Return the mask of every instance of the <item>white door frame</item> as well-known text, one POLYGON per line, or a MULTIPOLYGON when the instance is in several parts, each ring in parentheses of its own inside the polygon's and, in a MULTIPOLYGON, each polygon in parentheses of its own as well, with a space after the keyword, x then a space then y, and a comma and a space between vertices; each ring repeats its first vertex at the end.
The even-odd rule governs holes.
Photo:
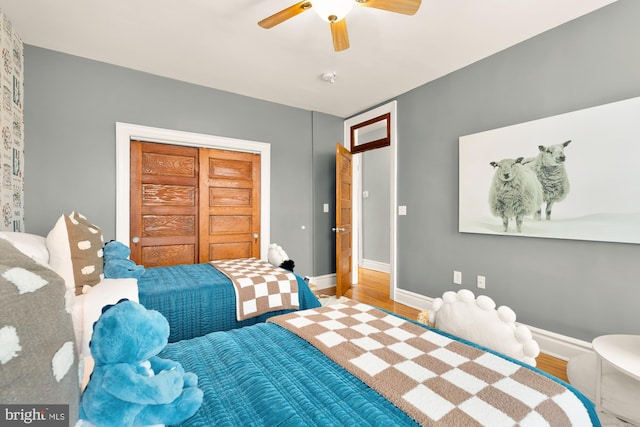
MULTIPOLYGON (((397 178, 397 101, 393 101, 348 119, 344 121, 344 146, 350 150, 351 127, 384 114, 390 113, 390 166, 389 170, 390 190, 390 200, 389 204, 391 228, 390 233, 390 299, 395 300, 397 285, 396 262, 397 244, 396 240, 397 226, 397 190, 396 186, 397 178)), ((352 169, 354 174, 352 188, 352 240, 352 283, 358 283, 358 265, 360 257, 361 225, 361 197, 362 185, 361 152, 353 155, 352 169)))
POLYGON ((247 152, 260 154, 261 162, 261 181, 260 232, 261 238, 260 253, 262 259, 266 259, 270 240, 270 144, 260 142, 173 130, 116 122, 116 240, 129 245, 130 236, 130 143, 132 139, 141 141, 193 147, 201 147, 234 151, 247 152))

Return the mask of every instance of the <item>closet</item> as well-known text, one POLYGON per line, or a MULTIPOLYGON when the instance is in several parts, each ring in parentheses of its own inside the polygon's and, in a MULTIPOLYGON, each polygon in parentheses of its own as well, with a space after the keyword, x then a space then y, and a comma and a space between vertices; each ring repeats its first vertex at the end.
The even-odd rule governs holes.
POLYGON ((130 146, 130 236, 131 260, 146 267, 208 262, 217 259, 260 257, 260 154, 145 142, 132 140, 130 146))

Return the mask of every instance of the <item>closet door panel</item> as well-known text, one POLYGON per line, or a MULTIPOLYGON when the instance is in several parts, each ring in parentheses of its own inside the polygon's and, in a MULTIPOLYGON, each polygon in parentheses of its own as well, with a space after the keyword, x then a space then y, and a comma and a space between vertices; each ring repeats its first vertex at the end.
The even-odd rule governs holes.
POLYGON ((131 259, 138 264, 148 267, 195 263, 198 259, 199 192, 199 165, 197 148, 135 141, 131 141, 130 236, 131 259))
POLYGON ((260 158, 258 154, 200 148, 200 262, 221 259, 260 257, 260 158))

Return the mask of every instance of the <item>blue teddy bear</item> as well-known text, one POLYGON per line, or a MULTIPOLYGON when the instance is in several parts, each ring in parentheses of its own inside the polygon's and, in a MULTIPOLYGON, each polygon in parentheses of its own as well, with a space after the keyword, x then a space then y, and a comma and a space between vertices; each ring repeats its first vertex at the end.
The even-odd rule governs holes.
POLYGON ((138 279, 144 274, 145 270, 143 266, 137 265, 131 260, 129 259, 130 251, 129 247, 118 241, 113 240, 106 243, 103 249, 104 265, 104 274, 106 278, 134 278, 138 279))
POLYGON ((90 347, 95 366, 80 402, 80 418, 100 427, 123 427, 162 424, 172 425, 179 424, 194 415, 202 404, 203 393, 197 386, 197 376, 192 373, 186 373, 180 363, 155 356, 168 344, 169 325, 165 317, 155 310, 148 310, 138 303, 127 300, 122 300, 116 304, 104 307, 101 317, 95 322, 90 347))

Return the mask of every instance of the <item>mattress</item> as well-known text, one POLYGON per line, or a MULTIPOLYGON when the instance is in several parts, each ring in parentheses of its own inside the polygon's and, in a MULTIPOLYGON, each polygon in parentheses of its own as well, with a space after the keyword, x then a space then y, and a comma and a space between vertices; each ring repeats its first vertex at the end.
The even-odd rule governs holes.
MULTIPOLYGON (((170 326, 169 343, 203 336, 211 332, 226 331, 263 322, 271 316, 287 313, 292 310, 279 310, 240 321, 236 321, 236 300, 234 287, 229 278, 208 263, 147 268, 144 274, 138 281, 139 302, 148 309, 157 310, 167 318, 170 326)), ((315 308, 321 305, 302 277, 296 275, 299 291, 300 309, 315 308)))

